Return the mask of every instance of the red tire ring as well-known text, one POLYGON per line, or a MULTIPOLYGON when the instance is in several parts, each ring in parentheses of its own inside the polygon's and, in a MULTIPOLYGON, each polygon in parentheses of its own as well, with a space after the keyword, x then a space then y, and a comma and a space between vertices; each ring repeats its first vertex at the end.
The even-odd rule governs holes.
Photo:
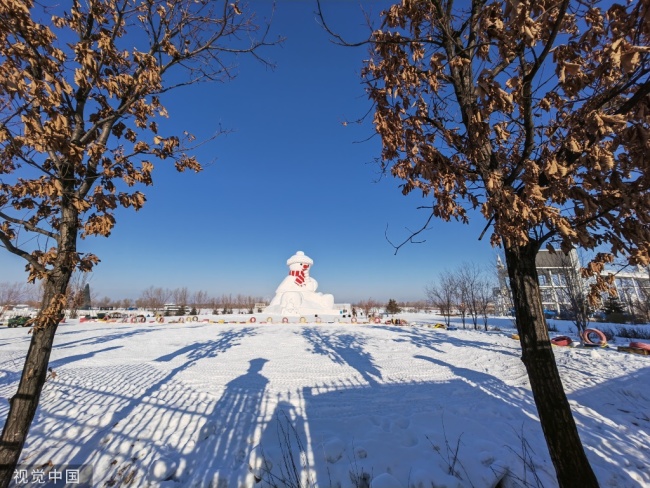
POLYGON ((638 342, 630 342, 629 347, 634 348, 648 350, 650 350, 650 344, 646 343, 638 342))
POLYGON ((288 323, 289 321, 287 317, 283 317, 282 319, 282 323, 288 323))
POLYGON ((595 345, 601 345, 603 346, 607 344, 607 340, 604 333, 596 329, 586 329, 582 334, 582 338, 586 344, 595 345), (595 335, 600 341, 595 342, 591 339, 591 335, 595 335))
POLYGON ((160 316, 156 318, 156 322, 160 323, 164 323, 165 321, 164 317, 160 316))
POLYGON ((560 336, 553 338, 550 342, 555 345, 558 346, 567 346, 571 345, 573 341, 570 337, 566 336, 560 336))
POLYGON ((379 324, 381 323, 381 319, 377 317, 377 318, 374 319, 374 323, 379 324))
POLYGON ((256 322, 256 318, 255 317, 251 317, 249 320, 250 323, 254 323, 256 322))

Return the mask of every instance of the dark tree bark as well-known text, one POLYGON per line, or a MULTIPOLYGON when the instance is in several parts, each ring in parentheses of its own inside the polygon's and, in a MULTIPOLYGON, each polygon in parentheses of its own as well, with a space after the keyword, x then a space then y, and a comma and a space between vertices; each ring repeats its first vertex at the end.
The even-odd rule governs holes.
POLYGON ((541 424, 556 472, 558 483, 561 488, 595 488, 599 486, 581 443, 576 425, 558 371, 544 318, 535 263, 535 257, 540 245, 533 241, 525 246, 505 247, 505 254, 513 297, 517 327, 522 349, 522 359, 527 371, 541 424))
POLYGON ((76 253, 76 241, 78 230, 78 213, 69 202, 61 209, 62 221, 60 230, 59 249, 53 269, 44 280, 44 293, 40 311, 33 323, 30 344, 16 394, 10 400, 10 407, 0 440, 0 488, 6 488, 10 484, 37 409, 39 405, 41 392, 47 377, 49 361, 58 325, 63 315, 67 288, 75 266, 73 257, 76 253))

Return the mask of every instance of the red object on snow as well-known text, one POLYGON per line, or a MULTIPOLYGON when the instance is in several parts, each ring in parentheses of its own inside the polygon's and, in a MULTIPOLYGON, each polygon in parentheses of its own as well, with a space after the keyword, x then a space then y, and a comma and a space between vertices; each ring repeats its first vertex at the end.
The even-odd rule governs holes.
POLYGON ((629 347, 634 348, 641 349, 650 350, 650 344, 639 342, 630 342, 629 347))
POLYGON ((567 336, 559 336, 554 338, 553 338, 549 341, 553 344, 559 346, 569 346, 573 342, 571 338, 567 336))
POLYGON ((606 337, 604 333, 596 329, 586 329, 582 334, 582 338, 586 344, 591 345, 599 345, 604 346, 608 343, 606 337))

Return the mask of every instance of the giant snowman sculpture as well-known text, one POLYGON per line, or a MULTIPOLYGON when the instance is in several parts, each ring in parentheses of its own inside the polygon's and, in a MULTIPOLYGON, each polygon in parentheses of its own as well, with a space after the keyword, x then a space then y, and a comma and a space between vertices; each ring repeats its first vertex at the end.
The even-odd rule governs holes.
POLYGON ((301 250, 287 260, 289 274, 277 288, 275 296, 266 309, 264 313, 287 315, 304 315, 315 314, 330 315, 339 314, 339 310, 334 310, 334 295, 316 292, 318 285, 317 281, 310 276, 310 269, 313 264, 313 260, 307 256, 301 250))

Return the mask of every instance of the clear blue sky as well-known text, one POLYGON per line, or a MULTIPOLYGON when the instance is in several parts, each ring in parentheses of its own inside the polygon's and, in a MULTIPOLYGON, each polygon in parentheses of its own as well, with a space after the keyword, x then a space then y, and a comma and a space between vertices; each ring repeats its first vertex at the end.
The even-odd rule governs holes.
MULTIPOLYGON (((425 298, 424 287, 433 281, 437 273, 466 261, 489 265, 496 256, 488 237, 477 241, 486 221, 478 214, 470 226, 438 221, 423 236, 427 242, 404 246, 397 255, 384 236, 386 229, 393 242, 401 242, 411 229, 419 229, 428 214, 416 206, 429 204, 419 196, 403 197, 398 187, 400 182, 389 176, 380 180, 375 158, 381 153, 379 139, 372 136, 371 118, 363 125, 343 125, 343 121, 359 119, 370 107, 359 77, 368 48, 345 48, 332 44, 315 19, 313 1, 278 0, 270 34, 287 38, 282 46, 265 49, 264 54, 278 65, 273 72, 251 58, 240 59, 238 77, 229 84, 206 84, 180 89, 163 100, 170 114, 169 122, 161 122, 162 133, 186 130, 205 140, 220 128, 232 131, 199 148, 195 153, 206 168, 200 174, 177 174, 164 162, 156 163, 153 187, 141 188, 149 200, 142 211, 119 210, 116 228, 110 237, 82 240, 80 249, 97 254, 102 261, 92 274, 91 287, 100 296, 137 298, 149 285, 171 288, 186 286, 190 291, 203 290, 218 296, 224 293, 252 295, 269 299, 287 272, 286 260, 299 249, 314 259, 312 275, 319 283, 319 291, 333 294, 337 302, 377 299, 417 300, 425 298)), ((326 0, 323 7, 332 27, 354 40, 367 36, 364 18, 358 2, 326 0)), ((0 249, 0 281, 22 281, 26 277, 22 260, 0 249)), ((250 1, 261 19, 270 16, 270 1, 250 1)), ((376 18, 385 2, 363 1, 363 8, 376 18)))

